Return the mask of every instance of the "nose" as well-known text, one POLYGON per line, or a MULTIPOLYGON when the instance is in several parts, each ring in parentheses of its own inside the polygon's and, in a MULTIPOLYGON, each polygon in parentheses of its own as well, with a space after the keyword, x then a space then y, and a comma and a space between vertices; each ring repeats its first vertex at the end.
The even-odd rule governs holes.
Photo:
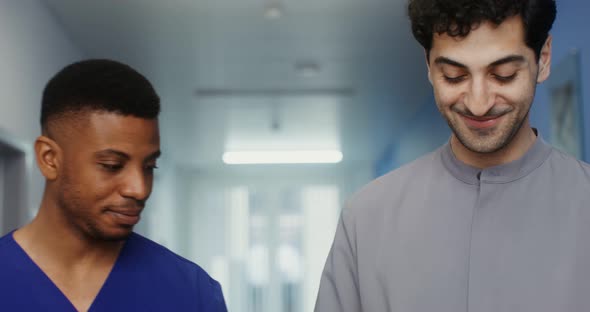
POLYGON ((137 201, 145 201, 149 196, 151 192, 152 180, 152 176, 145 173, 143 169, 133 169, 128 171, 121 186, 120 191, 121 195, 126 198, 133 199, 137 201))
POLYGON ((472 79, 470 83, 470 88, 467 95, 465 99, 465 104, 471 113, 472 113, 476 116, 483 116, 493 107, 495 99, 492 93, 489 89, 489 87, 485 79, 481 78, 482 79, 472 79))

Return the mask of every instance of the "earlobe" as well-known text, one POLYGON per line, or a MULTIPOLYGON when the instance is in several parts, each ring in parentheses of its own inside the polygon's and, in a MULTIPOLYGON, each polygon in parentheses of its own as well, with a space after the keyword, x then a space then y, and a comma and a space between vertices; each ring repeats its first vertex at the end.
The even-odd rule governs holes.
POLYGON ((53 180, 57 179, 60 165, 61 152, 59 147, 55 141, 45 136, 39 136, 34 143, 34 147, 36 156, 36 160, 39 168, 44 177, 48 180, 53 180))
POLYGON ((539 59, 539 71, 537 77, 537 83, 540 83, 544 81, 549 77, 550 73, 551 66, 552 44, 552 38, 550 34, 547 39, 540 52, 539 59))

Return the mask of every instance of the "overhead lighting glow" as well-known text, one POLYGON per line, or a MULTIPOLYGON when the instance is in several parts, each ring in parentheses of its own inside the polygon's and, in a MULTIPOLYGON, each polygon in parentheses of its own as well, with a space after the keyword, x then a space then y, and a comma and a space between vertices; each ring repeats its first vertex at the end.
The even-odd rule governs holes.
POLYGON ((223 162, 227 164, 294 164, 327 163, 338 163, 342 161, 343 156, 341 152, 337 150, 311 150, 305 151, 301 150, 299 151, 241 151, 225 152, 223 155, 223 162))
POLYGON ((303 77, 308 78, 314 77, 318 75, 320 71, 320 67, 317 63, 309 61, 307 62, 301 61, 296 63, 295 64, 295 69, 298 74, 303 77))
POLYGON ((276 3, 272 3, 266 7, 264 14, 267 19, 277 19, 281 18, 283 14, 280 4, 276 3))

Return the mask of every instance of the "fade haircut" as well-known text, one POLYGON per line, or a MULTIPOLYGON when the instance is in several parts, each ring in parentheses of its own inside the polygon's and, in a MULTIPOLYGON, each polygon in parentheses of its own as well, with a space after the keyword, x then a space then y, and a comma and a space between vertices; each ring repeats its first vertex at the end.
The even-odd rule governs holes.
POLYGON ((487 21, 497 25, 501 24, 507 17, 520 16, 524 24, 525 44, 534 51, 536 60, 539 60, 540 52, 547 39, 556 15, 556 7, 555 0, 409 0, 408 9, 413 35, 426 51, 428 56, 432 46, 433 34, 446 34, 452 37, 466 37, 470 31, 476 28, 482 23, 487 21))
POLYGON ((160 111, 160 99, 150 82, 141 74, 129 66, 112 60, 102 59, 93 59, 78 62, 68 65, 51 78, 45 87, 42 97, 41 118, 41 129, 46 134, 49 122, 65 115, 87 112, 110 112, 127 116, 131 116, 149 119, 156 119, 160 111))

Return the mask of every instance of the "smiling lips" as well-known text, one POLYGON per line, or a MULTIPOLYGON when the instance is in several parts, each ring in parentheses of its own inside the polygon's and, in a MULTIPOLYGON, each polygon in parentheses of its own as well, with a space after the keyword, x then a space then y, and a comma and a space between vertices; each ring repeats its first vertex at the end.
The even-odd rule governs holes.
POLYGON ((114 217, 117 222, 121 224, 126 225, 132 226, 138 223, 140 219, 140 217, 141 209, 117 209, 115 210, 108 210, 107 213, 108 214, 114 217))
POLYGON ((496 126, 499 122, 503 115, 488 117, 482 117, 468 116, 461 114, 460 115, 464 120, 469 127, 472 128, 479 129, 483 129, 490 128, 496 126))

